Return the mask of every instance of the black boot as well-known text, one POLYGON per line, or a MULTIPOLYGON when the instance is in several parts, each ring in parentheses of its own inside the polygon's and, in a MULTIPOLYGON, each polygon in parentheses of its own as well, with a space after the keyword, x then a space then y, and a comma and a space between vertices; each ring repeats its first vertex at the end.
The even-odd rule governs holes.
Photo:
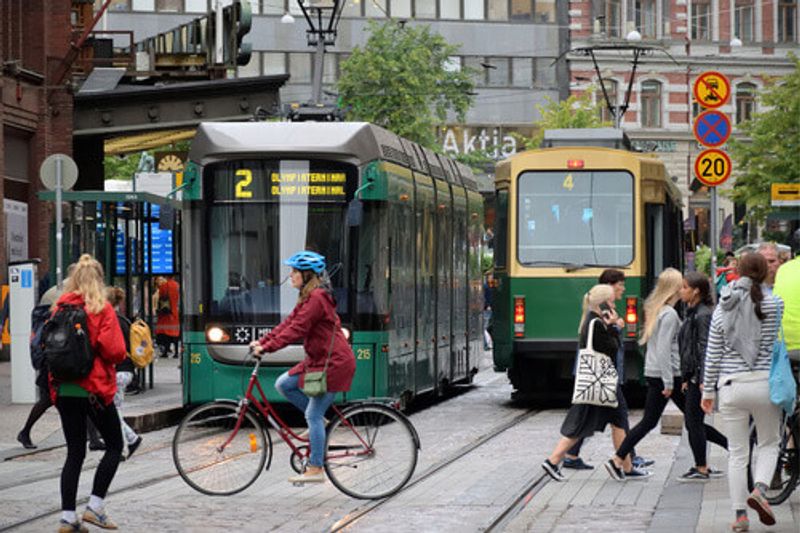
POLYGON ((26 449, 35 449, 38 447, 32 443, 29 433, 23 430, 18 434, 17 439, 22 445, 26 449))

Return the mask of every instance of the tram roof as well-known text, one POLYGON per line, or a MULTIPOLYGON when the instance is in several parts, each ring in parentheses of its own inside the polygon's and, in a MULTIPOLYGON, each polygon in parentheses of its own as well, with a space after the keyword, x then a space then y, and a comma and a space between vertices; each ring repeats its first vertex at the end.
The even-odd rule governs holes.
POLYGON ((361 165, 377 159, 381 159, 455 183, 477 190, 476 182, 470 169, 462 164, 452 164, 448 159, 378 126, 363 122, 206 122, 199 125, 189 153, 189 159, 203 165, 226 158, 262 156, 266 153, 278 157, 290 157, 314 155, 361 165))

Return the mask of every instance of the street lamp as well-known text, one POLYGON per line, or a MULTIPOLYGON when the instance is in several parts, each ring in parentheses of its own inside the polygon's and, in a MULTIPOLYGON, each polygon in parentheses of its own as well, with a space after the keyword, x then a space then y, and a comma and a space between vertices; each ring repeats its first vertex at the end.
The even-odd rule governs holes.
POLYGON ((338 25, 344 5, 344 0, 298 0, 299 6, 310 28, 306 31, 308 45, 316 47, 314 59, 314 74, 312 90, 312 104, 321 104, 325 46, 335 44, 338 25))
POLYGON ((743 44, 743 42, 738 37, 734 36, 730 41, 730 44, 729 42, 731 48, 741 48, 743 44))

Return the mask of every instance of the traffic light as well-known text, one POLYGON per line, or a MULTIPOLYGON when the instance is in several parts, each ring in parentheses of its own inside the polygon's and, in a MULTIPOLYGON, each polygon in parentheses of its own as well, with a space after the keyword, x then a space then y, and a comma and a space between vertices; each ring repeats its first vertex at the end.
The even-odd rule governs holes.
POLYGON ((235 0, 232 4, 224 8, 223 12, 225 43, 225 63, 230 66, 241 65, 245 65, 249 63, 252 52, 252 43, 243 41, 245 37, 249 32, 252 25, 252 12, 249 0, 235 0))

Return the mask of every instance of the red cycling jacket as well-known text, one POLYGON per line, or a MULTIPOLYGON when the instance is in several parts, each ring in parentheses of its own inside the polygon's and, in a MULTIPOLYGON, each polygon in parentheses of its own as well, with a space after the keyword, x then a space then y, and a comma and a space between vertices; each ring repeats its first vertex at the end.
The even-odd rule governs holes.
POLYGON ((327 392, 344 392, 350 389, 355 370, 355 358, 351 348, 342 332, 340 319, 337 314, 333 298, 325 289, 319 288, 313 290, 306 301, 297 304, 288 317, 270 332, 258 340, 265 352, 274 352, 290 344, 302 340, 306 355, 305 359, 289 370, 290 375, 301 374, 299 385, 303 386, 303 377, 306 372, 323 370, 333 336, 333 347, 327 370, 327 392))
MULTIPOLYGON (((90 343, 94 356, 93 366, 88 376, 75 383, 97 397, 107 406, 112 402, 117 389, 115 365, 123 361, 126 357, 126 345, 115 312, 110 303, 106 302, 105 306, 100 312, 95 314, 86 309, 82 295, 72 292, 63 294, 58 300, 57 304, 83 305, 87 316, 87 325, 90 343)), ((57 387, 51 374, 49 378, 51 399, 54 404, 57 396, 57 387)))

